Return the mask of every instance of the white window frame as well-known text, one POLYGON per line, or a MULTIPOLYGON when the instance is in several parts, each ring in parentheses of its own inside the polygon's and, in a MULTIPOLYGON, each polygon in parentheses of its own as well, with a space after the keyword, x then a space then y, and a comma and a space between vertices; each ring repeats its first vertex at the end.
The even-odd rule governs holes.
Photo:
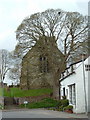
POLYGON ((73 85, 69 85, 69 103, 71 104, 76 105, 76 88, 74 83, 73 85))

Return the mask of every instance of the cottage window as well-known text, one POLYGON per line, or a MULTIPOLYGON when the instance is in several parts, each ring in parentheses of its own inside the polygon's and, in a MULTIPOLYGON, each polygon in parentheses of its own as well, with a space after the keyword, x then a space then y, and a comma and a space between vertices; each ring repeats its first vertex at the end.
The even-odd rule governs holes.
POLYGON ((76 102, 76 95, 75 88, 75 84, 71 85, 69 87, 69 102, 70 104, 74 104, 75 106, 76 102))
POLYGON ((48 60, 46 56, 40 56, 40 71, 41 73, 45 73, 49 72, 48 64, 48 60))
POLYGON ((68 98, 68 89, 66 89, 66 95, 68 98))
POLYGON ((69 103, 72 104, 72 86, 69 86, 69 103))
POLYGON ((73 64, 71 67, 71 73, 72 73, 74 69, 73 68, 73 64))
POLYGON ((64 73, 62 73, 62 77, 64 77, 64 73))
POLYGON ((63 89, 63 96, 65 96, 65 86, 63 89))
POLYGON ((67 76, 69 73, 68 68, 66 71, 67 76))
POLYGON ((90 71, 90 65, 85 65, 85 69, 86 71, 90 71))

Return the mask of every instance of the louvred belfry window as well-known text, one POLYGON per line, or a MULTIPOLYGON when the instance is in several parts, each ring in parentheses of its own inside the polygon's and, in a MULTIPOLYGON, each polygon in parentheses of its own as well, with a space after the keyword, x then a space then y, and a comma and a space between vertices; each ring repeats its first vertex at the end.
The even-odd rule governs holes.
POLYGON ((48 60, 46 56, 40 56, 39 61, 40 59, 40 71, 41 73, 45 73, 49 72, 48 64, 48 60))

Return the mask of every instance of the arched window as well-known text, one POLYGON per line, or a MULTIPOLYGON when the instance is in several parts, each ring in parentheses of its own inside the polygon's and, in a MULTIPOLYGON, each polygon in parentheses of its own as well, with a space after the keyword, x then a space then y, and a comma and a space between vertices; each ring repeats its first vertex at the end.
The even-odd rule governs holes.
POLYGON ((41 73, 45 73, 49 72, 48 61, 47 57, 42 55, 42 57, 41 55, 39 59, 40 61, 40 71, 41 73))

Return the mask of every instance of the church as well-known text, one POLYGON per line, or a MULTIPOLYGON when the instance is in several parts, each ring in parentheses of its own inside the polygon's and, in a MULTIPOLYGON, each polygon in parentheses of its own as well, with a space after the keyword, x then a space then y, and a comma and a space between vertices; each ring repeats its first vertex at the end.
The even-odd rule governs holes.
POLYGON ((51 71, 56 70, 58 70, 58 65, 59 67, 62 63, 62 60, 64 56, 60 50, 58 49, 55 39, 55 37, 51 37, 41 36, 40 38, 39 36, 39 41, 38 39, 36 43, 32 48, 32 49, 28 51, 26 55, 23 57, 22 62, 21 74, 20 83, 20 87, 23 89, 30 89, 41 88, 48 87, 48 88, 53 86, 53 72, 51 71))

